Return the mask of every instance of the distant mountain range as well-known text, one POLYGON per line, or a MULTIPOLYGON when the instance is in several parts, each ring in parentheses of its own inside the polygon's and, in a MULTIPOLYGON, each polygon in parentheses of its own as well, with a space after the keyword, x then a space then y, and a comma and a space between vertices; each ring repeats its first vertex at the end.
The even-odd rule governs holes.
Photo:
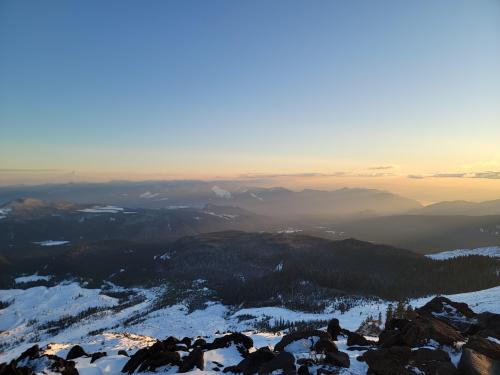
POLYGON ((469 215, 473 216, 494 215, 500 215, 500 199, 496 200, 493 200, 476 203, 477 202, 459 201, 449 201, 436 203, 422 208, 417 211, 419 214, 432 215, 469 215))
POLYGON ((76 204, 86 204, 90 203, 115 205, 131 208, 176 208, 180 207, 201 208, 208 204, 239 207, 261 215, 276 217, 287 217, 291 215, 303 217, 335 217, 372 216, 404 213, 422 208, 419 202, 387 192, 373 189, 353 189, 347 188, 331 191, 306 189, 298 192, 279 187, 267 188, 249 187, 237 182, 227 181, 156 181, 152 182, 115 182, 96 184, 76 184, 46 185, 26 187, 0 187, 0 206, 21 197, 29 197, 51 202, 70 202, 76 204))

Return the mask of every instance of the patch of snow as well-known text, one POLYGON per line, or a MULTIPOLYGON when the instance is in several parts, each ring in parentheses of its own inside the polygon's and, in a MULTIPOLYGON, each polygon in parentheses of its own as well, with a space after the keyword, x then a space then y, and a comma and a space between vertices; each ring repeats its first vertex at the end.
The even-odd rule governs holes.
POLYGON ((500 340, 494 337, 487 337, 487 339, 497 344, 500 344, 500 340))
POLYGON ((79 212, 90 213, 119 213, 124 211, 124 209, 120 207, 109 205, 105 206, 95 206, 91 208, 82 209, 78 210, 79 212))
POLYGON ((35 273, 35 274, 27 276, 23 276, 15 278, 14 280, 16 284, 20 284, 32 282, 41 281, 49 281, 52 277, 53 276, 45 275, 47 276, 38 275, 38 273, 35 273))
POLYGON ((232 197, 231 193, 230 192, 219 187, 215 185, 215 186, 212 187, 212 191, 217 197, 227 199, 231 199, 232 197))
POLYGON ((486 247, 471 249, 460 249, 430 254, 426 255, 428 257, 432 259, 439 260, 444 260, 458 257, 462 257, 472 255, 476 255, 490 257, 500 257, 500 246, 495 246, 493 247, 486 247))
POLYGON ((289 228, 284 229, 276 231, 278 232, 276 233, 283 234, 289 234, 301 232, 304 230, 300 229, 297 229, 289 227, 289 228))
POLYGON ((64 245, 70 242, 71 241, 57 240, 44 240, 46 241, 43 241, 33 242, 41 246, 57 246, 64 245))
POLYGON ((208 211, 203 211, 205 214, 221 218, 227 220, 233 220, 238 217, 238 215, 230 214, 218 214, 214 212, 208 211))
POLYGON ((277 272, 281 272, 283 268, 283 261, 281 262, 275 267, 275 271, 277 272))
POLYGON ((140 198, 147 199, 151 199, 156 197, 160 195, 159 193, 153 193, 149 191, 147 191, 139 195, 140 198))
POLYGON ((262 197, 258 196, 254 193, 250 193, 251 196, 256 199, 262 201, 264 200, 262 197))

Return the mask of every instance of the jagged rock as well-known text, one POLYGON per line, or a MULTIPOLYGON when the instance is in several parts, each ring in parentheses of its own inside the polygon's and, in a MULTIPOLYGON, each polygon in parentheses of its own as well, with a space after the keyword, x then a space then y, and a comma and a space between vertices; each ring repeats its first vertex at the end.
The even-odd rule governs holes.
POLYGON ((430 375, 452 375, 456 374, 456 368, 451 362, 449 354, 442 350, 434 350, 426 348, 421 348, 412 352, 409 365, 410 367, 418 369, 417 373, 422 373, 430 375))
POLYGON ((181 364, 180 354, 176 352, 160 351, 158 352, 154 352, 147 356, 141 364, 137 372, 154 371, 156 368, 168 365, 173 365, 180 366, 181 364))
POLYGON ((411 349, 408 347, 398 346, 394 346, 389 348, 384 348, 376 350, 369 350, 359 357, 359 359, 367 363, 371 372, 377 375, 389 375, 406 374, 409 372, 401 372, 409 361, 411 356, 411 349))
MULTIPOLYGON (((295 341, 309 339, 314 337, 318 337, 320 341, 321 340, 331 341, 331 337, 329 333, 323 331, 317 330, 307 330, 309 331, 297 332, 291 333, 284 336, 275 346, 275 351, 280 352, 284 351, 287 346, 295 341)), ((311 341, 311 346, 315 343, 311 341)))
POLYGON ((38 345, 34 345, 22 353, 16 360, 17 364, 18 363, 27 358, 30 359, 39 358, 40 356, 40 349, 38 345))
POLYGON ((248 349, 253 348, 253 340, 249 337, 241 333, 235 332, 215 339, 212 343, 207 344, 203 347, 207 350, 212 350, 216 349, 229 347, 233 344, 235 345, 242 356, 248 355, 248 349))
POLYGON ((231 366, 229 366, 223 369, 223 373, 229 373, 227 372, 234 373, 241 373, 240 369, 235 365, 231 366))
POLYGON ((451 326, 440 320, 427 316, 417 316, 416 318, 403 325, 401 329, 383 331, 379 337, 379 344, 384 347, 399 346, 419 347, 427 344, 429 340, 434 340, 440 344, 445 345, 452 345, 456 342, 465 340, 461 333, 451 326))
POLYGON ((500 344, 497 343, 482 337, 476 336, 471 336, 468 341, 464 346, 464 348, 468 348, 476 352, 489 357, 493 359, 500 360, 500 344))
POLYGON ((445 297, 440 296, 434 298, 426 304, 415 311, 421 315, 428 316, 441 320, 454 327, 462 332, 466 332, 475 323, 473 319, 477 315, 469 307, 467 304, 453 301, 445 297))
POLYGON ((337 375, 338 373, 338 371, 336 370, 328 369, 324 368, 320 368, 316 370, 316 375, 337 375))
MULTIPOLYGON (((477 331, 488 331, 484 333, 489 335, 488 336, 494 337, 500 340, 500 314, 497 314, 489 312, 485 312, 480 314, 476 318, 476 323, 477 331)), ((471 332, 468 334, 473 334, 477 332, 471 332)))
POLYGON ((79 375, 78 371, 75 367, 75 362, 70 360, 65 360, 62 358, 55 356, 47 356, 48 358, 53 360, 53 362, 51 366, 50 367, 51 370, 61 373, 63 375, 79 375))
POLYGON ((428 375, 452 375, 456 373, 456 369, 451 362, 449 355, 445 352, 441 350, 434 350, 426 348, 421 348, 414 351, 407 347, 401 346, 394 346, 390 348, 384 348, 376 350, 369 350, 358 358, 369 365, 369 371, 374 374, 379 375, 419 374, 424 373, 428 375))
POLYGON ((204 355, 203 351, 199 348, 195 348, 185 357, 183 359, 182 364, 180 367, 179 372, 182 373, 190 371, 194 369, 195 367, 203 371, 204 369, 204 355))
POLYGON ((66 357, 66 360, 70 360, 81 357, 85 356, 89 356, 88 355, 80 345, 76 345, 71 348, 66 357))
POLYGON ((295 371, 295 357, 290 353, 286 352, 282 352, 277 355, 269 361, 261 365, 258 370, 258 374, 261 375, 271 374, 273 372, 280 369, 283 374, 289 374, 295 371))
POLYGON ((133 354, 124 366, 121 372, 126 373, 126 372, 130 374, 134 372, 147 357, 149 352, 149 348, 141 348, 134 354, 133 354))
POLYGON ((187 337, 184 337, 181 341, 180 339, 180 343, 184 344, 188 349, 191 348, 192 341, 191 338, 187 337))
POLYGON ((126 357, 130 356, 128 354, 125 350, 120 350, 116 353, 119 355, 128 356, 126 357))
POLYGON ((297 371, 297 375, 310 375, 309 368, 307 365, 304 364, 300 366, 297 371))
POLYGON ((236 366, 239 370, 241 372, 246 375, 254 374, 258 372, 259 368, 265 363, 275 358, 275 354, 267 347, 263 347, 250 354, 245 358, 236 366))
POLYGON ((194 348, 199 347, 203 348, 204 347, 205 347, 207 343, 205 339, 201 338, 198 338, 193 342, 191 346, 194 348))
POLYGON ((350 332, 347 339, 347 345, 350 346, 370 346, 374 343, 368 340, 363 336, 359 334, 354 332, 350 332))
POLYGON ((101 358, 108 355, 107 354, 106 352, 96 352, 92 354, 90 363, 92 363, 101 358))
POLYGON ((315 343, 312 349, 318 353, 329 353, 327 352, 333 353, 338 352, 338 348, 336 344, 332 341, 323 339, 320 339, 319 341, 315 343))
POLYGON ((33 375, 34 373, 32 369, 28 367, 17 367, 14 361, 9 364, 5 363, 0 364, 0 375, 33 375))
POLYGON ((475 375, 496 375, 500 373, 500 361, 491 358, 485 355, 479 353, 469 348, 463 348, 461 358, 458 367, 460 374, 475 375))
POLYGON ((339 352, 331 353, 326 353, 325 356, 324 361, 326 364, 330 364, 336 366, 343 367, 347 368, 350 367, 350 360, 348 354, 338 351, 339 352))
POLYGON ((327 331, 330 335, 332 340, 337 340, 339 335, 341 334, 341 329, 340 324, 338 319, 335 318, 330 320, 327 327, 327 331))

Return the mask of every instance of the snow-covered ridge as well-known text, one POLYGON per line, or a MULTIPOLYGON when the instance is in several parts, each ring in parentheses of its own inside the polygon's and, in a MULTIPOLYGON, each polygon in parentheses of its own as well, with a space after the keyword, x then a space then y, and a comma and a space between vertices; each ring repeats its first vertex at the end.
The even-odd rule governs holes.
POLYGON ((0 219, 3 219, 7 217, 7 214, 12 210, 9 208, 0 208, 0 219))
POLYGON ((34 243, 44 247, 51 246, 58 246, 66 244, 67 244, 71 241, 59 240, 44 240, 46 241, 42 241, 34 242, 34 243))
POLYGON ((124 209, 120 207, 109 205, 105 206, 95 206, 91 208, 89 208, 78 210, 79 212, 90 213, 118 213, 124 211, 124 209))
POLYGON ((38 275, 36 272, 35 274, 27 276, 23 276, 15 278, 14 280, 16 284, 20 284, 32 282, 41 281, 47 281, 51 279, 53 277, 48 275, 44 276, 38 275))
POLYGON ((231 199, 232 197, 231 193, 230 192, 215 185, 216 186, 213 186, 211 190, 212 190, 217 197, 227 199, 231 199))
POLYGON ((496 257, 496 258, 500 257, 500 246, 494 247, 486 247, 471 249, 460 249, 442 252, 431 254, 425 255, 431 259, 440 260, 444 260, 459 257, 474 255, 490 257, 496 257))

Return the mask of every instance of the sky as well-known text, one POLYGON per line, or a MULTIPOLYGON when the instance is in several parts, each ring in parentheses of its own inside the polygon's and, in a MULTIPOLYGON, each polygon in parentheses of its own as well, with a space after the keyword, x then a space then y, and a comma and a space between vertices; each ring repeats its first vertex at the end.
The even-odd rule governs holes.
POLYGON ((426 202, 449 199, 485 200, 500 197, 500 0, 347 1, 201 1, 32 1, 4 0, 0 2, 0 185, 74 181, 104 181, 113 179, 216 178, 244 178, 264 175, 276 184, 328 188, 355 186, 387 189, 426 202))

